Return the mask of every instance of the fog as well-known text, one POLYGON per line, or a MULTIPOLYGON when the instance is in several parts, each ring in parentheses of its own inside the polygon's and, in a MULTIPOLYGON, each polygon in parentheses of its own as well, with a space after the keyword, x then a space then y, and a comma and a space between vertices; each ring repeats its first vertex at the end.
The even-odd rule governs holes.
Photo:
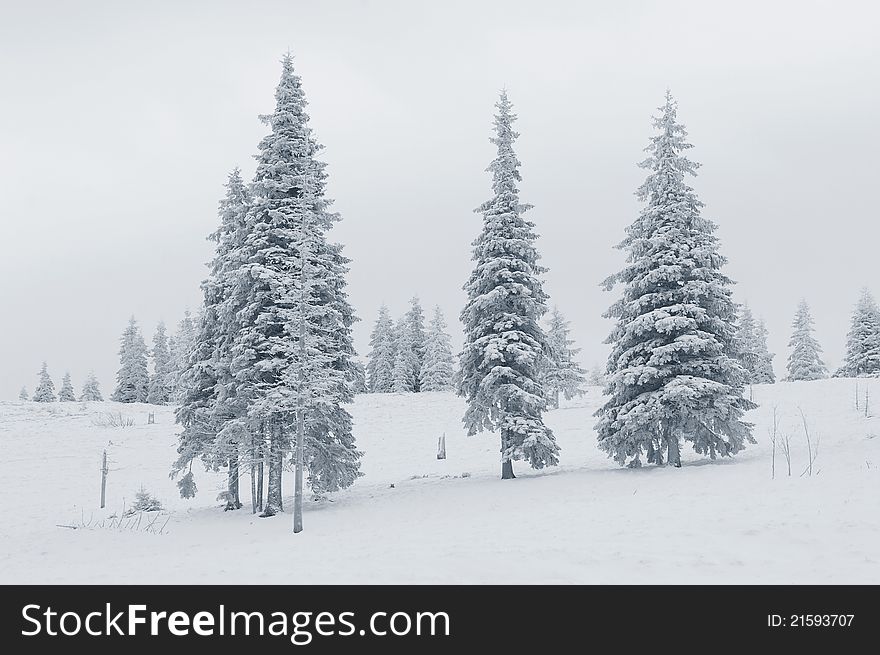
POLYGON ((874 2, 741 2, 733 5, 699 2, 341 2, 5 3, 0 32, 0 177, 2 236, 0 240, 0 398, 14 398, 23 384, 32 392, 43 359, 57 383, 70 370, 77 393, 88 370, 96 370, 106 396, 113 388, 119 337, 130 315, 138 317, 148 343, 160 318, 173 327, 187 307, 197 307, 226 174, 236 165, 251 175, 257 144, 266 131, 257 116, 272 111, 281 55, 290 48, 310 102, 310 114, 330 175, 329 192, 344 220, 332 232, 352 260, 349 296, 359 316, 355 346, 365 356, 370 327, 383 301, 399 316, 411 296, 443 308, 457 341, 472 242, 481 224, 473 209, 490 195, 492 103, 505 87, 519 115, 517 151, 523 165, 522 200, 533 204, 549 295, 571 321, 584 366, 604 361, 610 322, 600 316, 617 295, 598 284, 624 263, 615 247, 641 207, 633 195, 645 174, 636 166, 652 132, 650 118, 670 87, 702 168, 692 183, 718 228, 737 297, 767 321, 777 374, 783 374, 792 315, 801 296, 809 300, 829 367, 840 364, 850 313, 863 285, 879 294, 877 184, 880 174, 880 52, 876 32, 880 11, 874 2))

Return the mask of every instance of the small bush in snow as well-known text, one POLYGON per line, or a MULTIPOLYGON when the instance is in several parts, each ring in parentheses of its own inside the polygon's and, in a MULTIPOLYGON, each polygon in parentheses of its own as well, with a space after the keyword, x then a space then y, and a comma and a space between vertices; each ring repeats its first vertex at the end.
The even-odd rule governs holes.
POLYGON ((126 511, 125 515, 128 516, 140 512, 162 511, 163 507, 161 502, 150 493, 142 486, 136 494, 134 505, 126 511))
POLYGON ((129 416, 125 416, 120 412, 115 413, 111 412, 102 412, 92 419, 92 424, 98 427, 120 427, 122 428, 134 426, 135 422, 134 418, 129 416))

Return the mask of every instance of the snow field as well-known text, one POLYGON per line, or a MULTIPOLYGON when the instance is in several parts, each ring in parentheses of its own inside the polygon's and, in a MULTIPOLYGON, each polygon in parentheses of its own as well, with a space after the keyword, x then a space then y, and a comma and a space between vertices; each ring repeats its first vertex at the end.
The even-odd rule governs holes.
MULTIPOLYGON (((464 401, 446 393, 360 395, 351 409, 365 474, 352 488, 323 500, 306 502, 303 534, 293 536, 290 513, 264 520, 250 514, 250 479, 242 478, 244 510, 223 513, 215 496, 225 488, 225 476, 196 470, 197 498, 183 501, 168 474, 177 442, 172 408, 120 403, 0 403, 1 475, 9 494, 0 508, 0 583, 880 583, 880 417, 867 418, 853 407, 855 380, 835 379, 753 387, 758 409, 749 413, 758 442, 733 459, 711 462, 685 448, 683 468, 621 469, 596 448, 593 413, 601 401, 598 389, 545 415, 561 446, 561 465, 541 472, 514 465, 518 480, 501 481, 497 435, 466 436, 460 424, 464 401), (107 528, 107 517, 131 502, 141 484, 158 497, 171 515, 163 534, 107 528), (776 479, 771 479, 771 448, 768 435, 774 405, 791 442, 792 476, 787 478, 783 453, 776 452, 776 479), (808 464, 800 408, 819 447, 812 476, 800 474, 808 464), (110 460, 106 510, 99 510, 101 452, 106 446, 110 460), (133 427, 109 427, 105 416, 111 412, 135 419, 133 427), (447 460, 436 460, 437 438, 446 432, 447 460), (59 526, 102 521, 106 526, 74 529, 59 526), (155 412, 156 424, 147 426, 147 413, 155 412)), ((880 381, 858 381, 863 394, 866 383, 880 416, 880 381)), ((293 474, 285 474, 285 507, 290 510, 293 474)))

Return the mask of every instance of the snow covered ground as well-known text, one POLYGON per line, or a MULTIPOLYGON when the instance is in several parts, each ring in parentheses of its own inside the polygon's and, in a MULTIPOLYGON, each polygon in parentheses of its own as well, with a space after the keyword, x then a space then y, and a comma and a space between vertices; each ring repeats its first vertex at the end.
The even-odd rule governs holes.
MULTIPOLYGON (((7 494, 0 506, 0 583, 880 583, 880 380, 869 382, 875 418, 866 418, 853 407, 854 379, 755 386, 754 399, 762 405, 751 414, 758 442, 732 461, 705 461, 684 448, 684 468, 620 469, 596 449, 592 414, 600 401, 599 389, 546 415, 563 449, 560 467, 535 473, 519 463, 516 481, 500 481, 496 435, 465 436, 460 428, 463 402, 449 394, 360 395, 352 409, 365 475, 353 487, 326 500, 306 502, 303 534, 292 535, 290 514, 264 520, 250 514, 248 478, 243 480, 245 510, 223 513, 214 498, 225 482, 222 475, 197 472, 198 497, 182 501, 167 473, 175 452, 176 432, 171 408, 109 403, 0 403, 0 479, 7 494), (141 484, 158 496, 170 512, 164 534, 103 528, 73 529, 58 526, 101 520, 130 503, 141 484), (774 404, 792 444, 792 476, 788 478, 782 453, 776 455, 776 479, 771 479, 771 449, 767 432, 774 404), (807 448, 797 408, 802 408, 820 448, 812 476, 801 474, 807 464, 807 448), (106 510, 98 510, 101 451, 106 447, 111 458, 106 510), (107 411, 135 419, 130 427, 107 426, 107 411), (438 435, 446 431, 448 459, 435 459, 438 435), (157 423, 147 426, 147 413, 153 411, 157 423)), ((290 508, 293 474, 285 476, 285 501, 290 508)))

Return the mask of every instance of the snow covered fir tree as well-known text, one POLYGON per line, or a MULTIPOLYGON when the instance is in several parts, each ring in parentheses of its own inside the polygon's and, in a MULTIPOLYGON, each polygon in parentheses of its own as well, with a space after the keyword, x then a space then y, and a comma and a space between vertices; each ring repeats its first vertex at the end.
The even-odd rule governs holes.
POLYGON ((147 401, 152 404, 163 405, 169 401, 169 389, 168 376, 170 371, 171 359, 165 322, 159 321, 153 339, 152 355, 153 371, 149 381, 147 401))
POLYGON ((420 391, 420 376, 425 354, 426 340, 424 320, 424 313, 418 297, 413 297, 410 301, 410 307, 403 319, 403 330, 408 333, 406 338, 409 343, 408 348, 409 352, 408 357, 411 363, 411 370, 413 382, 412 391, 416 392, 420 391))
POLYGON ((83 385, 80 397, 80 402, 101 402, 104 400, 101 392, 99 383, 94 373, 95 372, 90 372, 83 385))
POLYGON ((188 366, 190 356, 195 346, 196 332, 196 322, 199 318, 194 319, 188 308, 179 322, 175 334, 168 339, 169 359, 165 381, 167 390, 168 402, 178 403, 180 399, 180 378, 183 372, 188 366))
POLYGON ((62 384, 59 393, 59 401, 64 402, 71 402, 76 400, 75 392, 72 384, 71 377, 69 372, 66 371, 62 379, 62 384))
POLYGON ((599 447, 623 466, 641 467, 643 457, 649 463, 680 465, 680 442, 690 442, 698 454, 732 456, 754 441, 750 424, 743 420, 744 412, 756 406, 743 397, 745 371, 735 357, 735 306, 731 298, 731 280, 720 271, 726 260, 720 253, 715 224, 701 215, 703 204, 685 178, 695 174, 699 165, 686 157, 685 151, 691 148, 684 126, 677 121, 677 105, 669 91, 654 125, 657 131, 646 150, 648 157, 639 165, 650 173, 636 195, 646 204, 618 247, 627 253, 627 266, 605 280, 605 288, 623 285, 623 294, 604 315, 617 321, 607 341, 612 347, 607 366, 606 403, 596 412, 599 447))
POLYGON ((425 347, 424 356, 419 377, 420 391, 425 392, 436 392, 453 390, 453 383, 455 362, 450 337, 447 331, 447 325, 441 308, 437 306, 427 328, 425 339, 425 347))
POLYGON ((181 376, 182 401, 176 415, 183 426, 174 472, 188 471, 181 481, 181 495, 189 496, 194 490, 190 463, 198 458, 211 468, 228 468, 227 509, 240 506, 237 483, 243 465, 250 471, 254 509, 269 517, 282 511, 282 473, 294 449, 298 425, 303 427, 304 465, 312 491, 318 495, 348 487, 359 475, 360 453, 355 446, 351 418, 343 405, 352 401, 357 377, 351 331, 355 318, 345 290, 348 264, 340 246, 329 242, 325 234, 340 217, 328 210, 331 202, 324 194, 327 176, 324 163, 315 158, 320 149, 309 126, 304 94, 290 54, 282 59, 282 74, 275 96, 275 112, 261 118, 271 131, 260 143, 254 180, 246 189, 237 171, 231 175, 220 211, 221 227, 213 237, 218 244, 209 277, 203 284, 205 305, 187 366, 181 376), (267 470, 265 504, 262 495, 264 462, 267 470))
POLYGON ((28 401, 30 398, 26 387, 24 386, 23 386, 20 391, 19 396, 19 400, 24 401, 28 401))
POLYGON ((546 310, 546 297, 540 275, 546 271, 539 264, 534 224, 523 216, 532 206, 520 202, 518 184, 521 180, 520 167, 513 145, 518 136, 512 126, 517 117, 504 90, 498 102, 494 123, 495 134, 491 141, 497 147, 497 156, 486 170, 492 174, 493 197, 475 210, 482 215, 482 231, 473 243, 474 268, 465 286, 468 301, 461 313, 465 342, 460 358, 460 379, 458 391, 466 400, 467 408, 463 420, 469 435, 484 431, 500 431, 502 479, 514 478, 513 461, 525 459, 535 469, 558 464, 559 449, 552 431, 544 423, 542 415, 547 403, 541 381, 542 360, 547 347, 544 333, 539 323, 546 310))
POLYGON ((828 377, 828 371, 820 356, 822 349, 813 335, 814 330, 812 317, 809 306, 804 298, 799 304, 792 324, 793 332, 789 342, 790 352, 787 365, 788 374, 786 380, 791 381, 806 381, 822 379, 828 377))
POLYGON ((39 381, 32 398, 33 402, 55 402, 57 399, 54 384, 48 372, 47 362, 43 362, 39 375, 39 381))
POLYGON ((875 377, 880 376, 880 311, 870 291, 866 288, 861 293, 859 300, 853 312, 850 327, 846 339, 846 350, 843 364, 834 375, 838 377, 875 377))
MULTIPOLYGON (((182 497, 193 497, 197 489, 192 472, 193 459, 199 458, 208 469, 216 470, 225 467, 227 472, 227 489, 221 496, 226 502, 225 508, 231 510, 240 509, 240 459, 243 435, 248 429, 246 399, 236 391, 232 368, 232 345, 238 324, 235 315, 242 302, 234 293, 246 236, 246 214, 251 204, 248 192, 239 172, 236 168, 228 177, 225 196, 219 206, 220 227, 208 237, 217 245, 208 278, 202 283, 204 305, 195 322, 187 311, 179 326, 171 347, 166 385, 170 396, 180 401, 175 416, 183 426, 178 449, 180 456, 173 468, 174 476, 186 467, 187 471, 177 483, 182 497)), ((256 440, 252 439, 250 454, 254 465, 258 457, 256 440)))
POLYGON ((755 384, 772 384, 776 382, 775 372, 773 366, 773 359, 776 355, 770 352, 768 342, 769 332, 763 319, 759 319, 756 324, 757 350, 759 354, 758 365, 756 369, 752 372, 752 382, 755 384))
POLYGON ((381 305, 370 339, 370 350, 367 364, 365 368, 369 390, 373 393, 387 393, 391 391, 393 382, 393 373, 396 355, 396 349, 394 325, 389 309, 386 305, 381 305))
POLYGON ((772 363, 774 355, 769 352, 768 343, 768 332, 763 320, 756 320, 747 303, 739 307, 735 343, 737 357, 746 374, 745 380, 746 384, 771 384, 775 382, 775 376, 772 363))
POLYGON ((548 350, 544 361, 543 380, 545 391, 552 407, 558 408, 560 395, 569 400, 584 394, 583 386, 587 383, 586 373, 575 360, 581 349, 574 346, 574 341, 570 336, 569 323, 555 305, 550 314, 546 333, 548 350))
POLYGON ((147 401, 149 379, 147 355, 148 351, 136 319, 132 316, 121 338, 119 354, 121 366, 117 374, 117 384, 110 400, 126 403, 142 403, 147 401))
POLYGON ((408 313, 399 320, 394 329, 395 356, 392 376, 391 391, 395 393, 410 393, 416 391, 417 377, 420 367, 416 335, 410 322, 410 317, 408 313))
POLYGON ((395 393, 413 393, 416 389, 416 371, 418 363, 411 332, 407 328, 406 322, 401 321, 395 329, 395 356, 392 374, 391 391, 395 393))
POLYGON ((395 323, 387 306, 382 304, 371 334, 370 347, 365 372, 369 393, 411 393, 420 391, 427 346, 427 338, 424 320, 424 313, 418 297, 410 299, 410 306, 406 313, 395 323))

